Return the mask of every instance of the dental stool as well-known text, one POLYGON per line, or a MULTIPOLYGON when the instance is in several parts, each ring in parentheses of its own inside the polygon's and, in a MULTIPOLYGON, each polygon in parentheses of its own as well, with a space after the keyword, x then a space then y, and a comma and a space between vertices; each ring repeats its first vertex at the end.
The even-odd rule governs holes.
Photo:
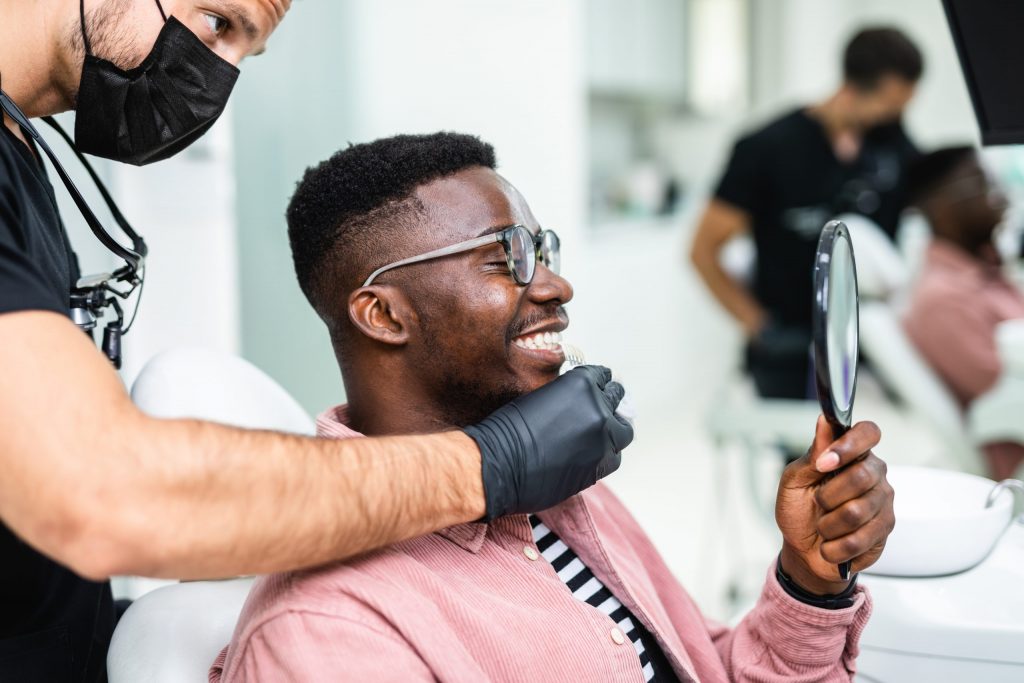
MULTIPOLYGON (((134 602, 123 616, 114 633, 107 659, 109 683, 178 683, 207 681, 207 669, 230 639, 253 579, 246 578, 178 583, 149 592, 134 602)), ((159 418, 197 418, 242 427, 314 435, 315 427, 309 416, 286 391, 255 366, 233 355, 196 349, 170 351, 153 358, 142 370, 132 388, 132 400, 145 412, 159 418)))

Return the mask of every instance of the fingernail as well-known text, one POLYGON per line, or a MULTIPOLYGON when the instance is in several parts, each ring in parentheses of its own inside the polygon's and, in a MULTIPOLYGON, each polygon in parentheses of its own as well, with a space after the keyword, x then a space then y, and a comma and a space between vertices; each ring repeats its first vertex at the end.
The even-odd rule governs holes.
POLYGON ((816 460, 816 469, 820 472, 827 472, 831 471, 837 467, 840 461, 840 457, 839 454, 833 451, 828 451, 816 460))

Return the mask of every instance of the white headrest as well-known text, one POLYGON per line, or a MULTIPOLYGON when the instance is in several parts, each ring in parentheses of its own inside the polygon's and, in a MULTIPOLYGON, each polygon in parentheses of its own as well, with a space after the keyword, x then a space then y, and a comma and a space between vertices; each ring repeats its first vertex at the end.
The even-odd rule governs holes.
POLYGON ((141 410, 158 418, 197 418, 245 428, 272 430, 311 435, 315 433, 314 422, 298 403, 277 383, 249 362, 230 354, 200 349, 176 349, 156 356, 142 369, 132 388, 132 399, 141 410))
POLYGON ((888 299, 905 289, 910 279, 910 271, 892 240, 877 224, 861 215, 849 213, 838 216, 837 220, 843 221, 849 229, 854 249, 857 271, 858 287, 861 298, 888 299))
POLYGON ((945 444, 962 469, 969 472, 980 471, 981 464, 966 434, 963 416, 954 396, 915 348, 891 308, 885 303, 867 301, 860 304, 860 347, 877 377, 898 396, 913 413, 924 419, 945 444))

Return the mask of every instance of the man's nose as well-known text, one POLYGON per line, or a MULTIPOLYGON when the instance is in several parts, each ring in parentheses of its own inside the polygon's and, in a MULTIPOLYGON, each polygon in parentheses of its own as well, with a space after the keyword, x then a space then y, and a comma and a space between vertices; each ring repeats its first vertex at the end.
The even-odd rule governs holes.
POLYGON ((530 299, 538 303, 545 303, 555 301, 564 304, 568 302, 573 298, 574 292, 570 283, 564 278, 550 270, 546 265, 538 262, 533 280, 528 287, 527 293, 530 299))

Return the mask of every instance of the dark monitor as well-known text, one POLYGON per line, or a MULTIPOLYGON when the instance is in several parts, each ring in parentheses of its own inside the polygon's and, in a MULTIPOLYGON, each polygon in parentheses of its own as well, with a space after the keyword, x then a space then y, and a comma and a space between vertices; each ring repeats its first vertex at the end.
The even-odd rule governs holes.
POLYGON ((943 0, 946 13, 979 126, 983 145, 1024 144, 1024 0, 943 0))

